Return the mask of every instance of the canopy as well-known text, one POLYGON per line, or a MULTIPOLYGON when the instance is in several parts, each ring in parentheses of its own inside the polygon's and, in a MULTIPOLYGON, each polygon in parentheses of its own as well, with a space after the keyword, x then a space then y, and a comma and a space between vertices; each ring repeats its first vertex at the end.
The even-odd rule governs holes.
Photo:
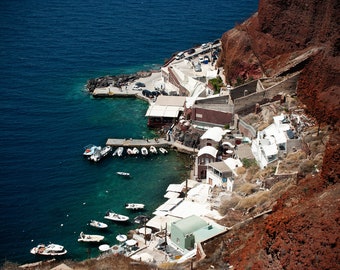
POLYGON ((137 241, 133 239, 130 239, 126 241, 126 245, 131 246, 133 246, 137 244, 137 241))
POLYGON ((141 234, 143 234, 148 235, 152 233, 152 229, 151 228, 143 227, 141 228, 137 231, 141 234))
POLYGON ((116 239, 120 242, 125 242, 127 240, 127 236, 123 234, 120 234, 116 236, 116 239))
POLYGON ((99 249, 101 252, 105 252, 109 250, 110 248, 111 247, 107 244, 102 244, 104 245, 100 245, 99 248, 99 249))
POLYGON ((226 133, 226 131, 219 127, 212 127, 214 128, 209 128, 201 137, 202 141, 204 139, 210 139, 215 141, 216 142, 220 142, 222 138, 226 133))
POLYGON ((203 154, 207 154, 213 157, 216 157, 217 155, 218 150, 214 147, 210 146, 206 146, 202 148, 201 148, 198 153, 198 157, 202 156, 203 154))

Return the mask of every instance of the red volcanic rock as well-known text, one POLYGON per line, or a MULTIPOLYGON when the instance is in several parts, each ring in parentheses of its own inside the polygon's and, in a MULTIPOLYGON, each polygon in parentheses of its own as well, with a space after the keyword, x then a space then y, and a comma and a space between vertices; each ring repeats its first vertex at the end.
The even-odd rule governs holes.
POLYGON ((339 56, 340 46, 339 26, 340 20, 340 2, 336 0, 312 0, 308 1, 294 0, 260 0, 258 12, 247 21, 224 34, 222 38, 222 51, 217 64, 224 67, 227 81, 235 82, 238 77, 246 79, 252 76, 257 79, 263 74, 267 76, 278 76, 301 70, 297 88, 298 97, 305 105, 306 111, 317 120, 320 125, 328 124, 331 134, 324 153, 323 164, 320 174, 300 180, 295 187, 287 191, 278 199, 271 215, 264 219, 254 220, 227 234, 224 240, 225 245, 224 260, 234 266, 234 269, 340 269, 340 165, 340 60, 339 56))

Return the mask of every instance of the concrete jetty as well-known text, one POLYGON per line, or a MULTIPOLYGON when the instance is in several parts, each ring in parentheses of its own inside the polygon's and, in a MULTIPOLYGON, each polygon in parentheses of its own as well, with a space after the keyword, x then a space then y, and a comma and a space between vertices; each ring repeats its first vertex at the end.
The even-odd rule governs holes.
POLYGON ((170 147, 172 143, 162 138, 158 139, 131 139, 133 138, 125 139, 121 139, 109 138, 105 144, 114 147, 121 147, 119 146, 128 147, 145 147, 152 146, 152 145, 156 147, 170 147))
POLYGON ((106 145, 114 147, 131 147, 129 148, 136 147, 149 147, 153 145, 153 146, 158 147, 163 147, 170 148, 176 151, 187 154, 191 154, 198 153, 198 149, 194 148, 188 147, 179 142, 175 141, 169 141, 163 138, 151 139, 135 139, 131 138, 127 139, 121 139, 109 138, 106 143, 106 145))

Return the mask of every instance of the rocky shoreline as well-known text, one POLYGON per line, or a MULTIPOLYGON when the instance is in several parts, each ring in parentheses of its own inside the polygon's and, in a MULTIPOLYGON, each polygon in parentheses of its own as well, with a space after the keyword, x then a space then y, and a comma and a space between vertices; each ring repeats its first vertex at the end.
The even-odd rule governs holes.
POLYGON ((110 86, 110 85, 114 87, 121 88, 141 78, 143 78, 151 76, 154 71, 150 70, 151 71, 141 71, 131 74, 112 75, 108 75, 96 78, 92 78, 88 80, 86 85, 86 89, 91 93, 97 88, 102 88, 110 86))

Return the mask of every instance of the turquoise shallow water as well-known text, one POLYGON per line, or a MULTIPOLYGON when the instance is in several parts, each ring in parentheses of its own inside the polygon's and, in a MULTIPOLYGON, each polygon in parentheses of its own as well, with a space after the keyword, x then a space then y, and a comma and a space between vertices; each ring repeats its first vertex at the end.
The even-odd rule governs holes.
MULTIPOLYGON (((145 213, 150 214, 160 204, 165 201, 163 197, 166 187, 171 183, 180 183, 186 179, 188 157, 171 152, 169 155, 143 159, 139 158, 116 159, 111 157, 98 164, 93 164, 82 158, 83 146, 90 143, 104 145, 108 137, 131 138, 153 137, 154 133, 146 127, 145 113, 148 105, 144 101, 133 99, 94 99, 83 89, 88 79, 109 74, 114 75, 159 67, 172 53, 219 38, 224 32, 245 19, 257 10, 257 1, 246 0, 210 1, 208 10, 206 2, 190 1, 119 1, 82 1, 74 0, 66 2, 37 0, 33 1, 3 0, 0 4, 0 65, 1 69, 0 84, 0 144, 2 155, 0 162, 0 232, 3 237, 0 246, 1 262, 8 260, 24 263, 37 260, 29 252, 30 248, 39 243, 58 242, 69 250, 67 257, 78 260, 88 257, 88 246, 77 243, 77 237, 80 231, 93 232, 86 224, 92 217, 101 220, 107 210, 111 209, 127 214, 123 206, 126 201, 144 202, 148 208, 145 213), (133 176, 129 181, 114 174, 117 170, 130 172, 133 176)), ((105 234, 108 244, 114 244, 117 233, 125 233, 134 226, 112 225, 105 234)), ((91 251, 91 257, 96 255, 96 246, 91 251)))

